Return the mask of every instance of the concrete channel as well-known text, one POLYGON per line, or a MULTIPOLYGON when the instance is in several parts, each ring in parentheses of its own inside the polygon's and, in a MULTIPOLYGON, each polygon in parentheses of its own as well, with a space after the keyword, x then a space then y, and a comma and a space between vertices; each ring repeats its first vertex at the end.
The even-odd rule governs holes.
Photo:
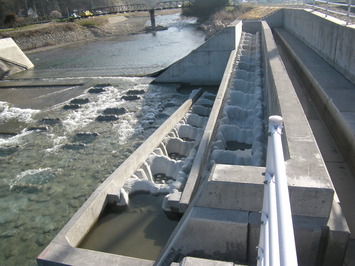
MULTIPOLYGON (((37 258, 39 265, 206 265, 255 265, 260 226, 264 182, 266 139, 266 120, 271 115, 281 115, 284 120, 283 144, 299 265, 343 265, 350 234, 339 200, 306 117, 278 52, 272 31, 274 27, 292 28, 292 19, 300 13, 314 25, 322 22, 317 15, 305 10, 282 10, 260 21, 236 21, 184 58, 174 64, 158 77, 154 82, 180 83, 204 86, 211 85, 219 87, 215 92, 200 90, 193 91, 189 99, 118 168, 103 182, 37 258), (129 204, 130 196, 138 192, 166 195, 161 206, 167 214, 176 214, 182 217, 158 256, 155 260, 143 259, 95 251, 79 247, 82 241, 97 222, 107 206, 124 207, 129 204)), ((344 64, 337 60, 337 68, 344 68, 343 75, 352 78, 354 65, 344 64)), ((354 29, 350 30, 351 38, 355 38, 354 29)), ((347 119, 342 119, 343 124, 347 125, 347 119)))

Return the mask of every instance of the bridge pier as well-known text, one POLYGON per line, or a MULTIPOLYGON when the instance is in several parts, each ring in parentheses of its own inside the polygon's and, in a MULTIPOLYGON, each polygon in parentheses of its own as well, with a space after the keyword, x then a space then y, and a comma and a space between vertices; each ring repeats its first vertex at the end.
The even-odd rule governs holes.
POLYGON ((151 22, 151 26, 153 30, 154 29, 156 28, 155 17, 155 13, 154 15, 155 10, 154 9, 150 9, 152 10, 149 10, 151 22))

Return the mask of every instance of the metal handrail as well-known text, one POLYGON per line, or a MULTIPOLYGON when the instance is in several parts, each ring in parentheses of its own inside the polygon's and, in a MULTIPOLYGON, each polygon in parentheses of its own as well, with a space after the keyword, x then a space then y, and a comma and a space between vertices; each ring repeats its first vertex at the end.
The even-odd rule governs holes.
POLYGON ((285 166, 283 152, 281 137, 283 124, 283 119, 279 116, 269 116, 269 122, 268 143, 264 193, 262 214, 261 218, 262 222, 258 248, 258 266, 276 266, 280 265, 287 266, 298 266, 291 210, 289 196, 285 166))
POLYGON ((350 23, 350 18, 354 18, 355 16, 351 12, 351 8, 355 8, 355 5, 353 5, 351 4, 351 0, 347 0, 348 2, 347 4, 345 3, 334 2, 327 0, 326 1, 322 0, 313 0, 313 4, 310 4, 304 3, 304 5, 309 6, 311 6, 313 11, 317 8, 323 10, 327 11, 326 12, 325 16, 327 17, 330 11, 332 13, 341 15, 346 16, 346 25, 349 25, 350 23), (333 5, 342 6, 348 7, 346 14, 345 12, 341 12, 334 10, 333 10, 329 8, 333 5), (326 7, 321 7, 323 6, 316 5, 317 2, 326 4, 326 7))

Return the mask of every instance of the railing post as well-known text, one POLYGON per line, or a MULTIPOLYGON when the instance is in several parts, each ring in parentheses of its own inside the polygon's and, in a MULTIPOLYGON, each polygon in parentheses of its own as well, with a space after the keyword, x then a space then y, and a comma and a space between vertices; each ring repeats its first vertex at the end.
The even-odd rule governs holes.
POLYGON ((329 14, 329 0, 327 0, 326 3, 326 12, 325 16, 326 18, 329 14))
POLYGON ((351 6, 351 1, 353 0, 348 0, 348 7, 347 14, 346 25, 348 25, 350 21, 351 6))

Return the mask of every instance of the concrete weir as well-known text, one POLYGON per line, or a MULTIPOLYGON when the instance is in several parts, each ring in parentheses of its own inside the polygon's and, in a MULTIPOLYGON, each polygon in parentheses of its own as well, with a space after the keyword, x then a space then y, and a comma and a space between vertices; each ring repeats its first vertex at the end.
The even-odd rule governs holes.
POLYGON ((341 209, 340 203, 309 125, 287 73, 280 58, 270 25, 282 26, 288 18, 280 13, 276 13, 262 21, 237 21, 218 34, 187 56, 174 64, 158 77, 155 82, 178 82, 203 85, 218 85, 217 94, 202 90, 195 90, 184 104, 93 192, 91 196, 38 257, 36 262, 40 265, 184 265, 252 265, 256 264, 264 184, 266 140, 266 120, 271 115, 281 115, 284 120, 283 144, 293 220, 298 261, 298 265, 342 265, 349 237, 349 230, 341 209), (140 191, 165 195, 162 206, 166 213, 183 215, 159 256, 155 261, 89 250, 77 247, 97 221, 106 206, 124 207, 128 204, 130 195, 140 191))

